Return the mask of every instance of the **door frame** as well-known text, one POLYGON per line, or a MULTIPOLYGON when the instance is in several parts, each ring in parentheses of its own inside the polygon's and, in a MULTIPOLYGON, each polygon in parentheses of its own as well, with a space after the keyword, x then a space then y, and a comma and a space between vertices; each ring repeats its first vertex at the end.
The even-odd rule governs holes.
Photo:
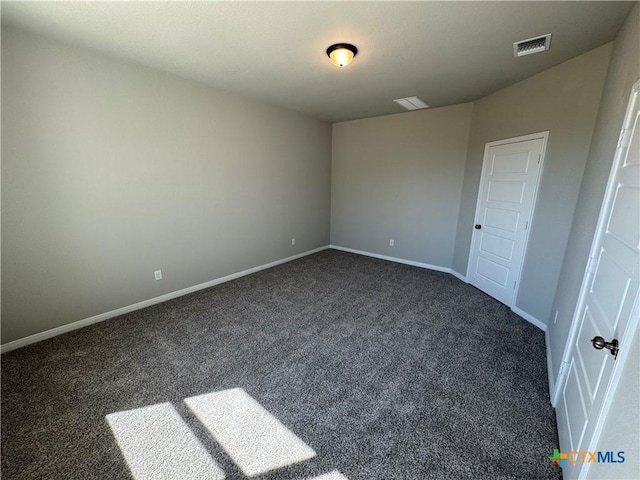
MULTIPOLYGON (((608 180, 590 250, 588 259, 565 347, 560 368, 551 397, 552 405, 556 406, 567 380, 567 366, 571 360, 580 325, 580 318, 585 306, 586 295, 595 273, 594 265, 597 259, 599 245, 608 220, 608 213, 611 208, 615 198, 617 173, 622 163, 627 146, 625 146, 625 132, 633 128, 634 114, 640 103, 640 80, 633 85, 610 171, 608 180)), ((623 342, 612 370, 610 379, 605 391, 603 402, 595 420, 596 424, 587 448, 591 451, 596 449, 607 416, 612 404, 615 393, 622 378, 622 372, 630 353, 630 348, 622 348, 631 342, 638 329, 640 313, 640 295, 636 295, 630 314, 630 319, 621 335, 623 342)), ((585 478, 589 468, 590 463, 583 463, 578 473, 578 478, 585 478)))
MULTIPOLYGON (((549 134, 549 130, 546 131, 530 134, 488 142, 485 145, 481 170, 481 176, 479 184, 473 224, 479 223, 480 210, 482 201, 482 192, 485 179, 485 165, 488 159, 489 149, 494 146, 504 145, 538 139, 542 139, 543 143, 541 152, 540 165, 535 183, 535 187, 531 207, 529 218, 529 224, 525 234, 523 249, 523 255, 520 264, 517 268, 516 277, 516 287, 507 306, 514 310, 520 284, 522 269, 527 257, 527 252, 528 242, 533 223, 533 218, 535 213, 537 201, 537 196, 542 175, 549 134)), ((472 271, 473 250, 476 245, 478 236, 476 230, 472 228, 472 235, 467 266, 467 272, 472 271)), ((469 273, 467 273, 467 280, 469 283, 469 273)))

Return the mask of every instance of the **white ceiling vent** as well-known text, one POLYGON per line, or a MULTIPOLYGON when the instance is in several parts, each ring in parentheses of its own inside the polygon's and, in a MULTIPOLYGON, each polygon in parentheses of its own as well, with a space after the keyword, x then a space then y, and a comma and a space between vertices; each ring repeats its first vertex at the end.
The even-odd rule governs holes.
POLYGON ((408 110, 413 110, 429 108, 430 107, 417 96, 412 97, 408 97, 399 99, 394 99, 393 101, 408 110))
POLYGON ((551 38, 551 34, 547 34, 542 36, 532 38, 520 41, 513 43, 514 57, 518 57, 522 56, 541 52, 549 49, 550 45, 551 38))

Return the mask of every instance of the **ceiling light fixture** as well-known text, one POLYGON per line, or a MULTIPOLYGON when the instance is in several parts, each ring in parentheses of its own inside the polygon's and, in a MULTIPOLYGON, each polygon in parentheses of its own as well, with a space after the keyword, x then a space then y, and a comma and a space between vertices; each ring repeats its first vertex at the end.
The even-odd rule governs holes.
POLYGON ((353 59, 357 54, 358 51, 356 47, 353 45, 345 43, 341 43, 335 44, 327 48, 326 52, 329 57, 334 65, 342 67, 350 64, 353 59))

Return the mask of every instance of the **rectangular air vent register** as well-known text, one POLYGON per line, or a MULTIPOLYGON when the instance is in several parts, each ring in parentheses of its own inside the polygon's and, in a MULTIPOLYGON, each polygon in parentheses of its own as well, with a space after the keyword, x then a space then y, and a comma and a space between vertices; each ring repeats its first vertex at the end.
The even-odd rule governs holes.
POLYGON ((413 110, 429 108, 429 106, 417 96, 409 97, 398 99, 394 99, 393 101, 408 110, 413 110))
POLYGON ((532 38, 516 42, 513 43, 514 57, 519 57, 532 54, 541 52, 549 49, 550 45, 551 38, 551 34, 547 34, 542 36, 532 38))

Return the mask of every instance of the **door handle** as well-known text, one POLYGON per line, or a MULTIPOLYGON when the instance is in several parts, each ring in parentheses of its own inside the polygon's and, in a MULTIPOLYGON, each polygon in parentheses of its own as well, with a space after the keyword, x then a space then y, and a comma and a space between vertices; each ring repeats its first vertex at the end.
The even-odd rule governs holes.
POLYGON ((610 342, 606 342, 603 337, 599 336, 595 336, 591 341, 594 348, 598 350, 601 350, 605 348, 609 350, 612 355, 616 358, 619 350, 619 343, 617 339, 614 339, 610 342))
POLYGON ((476 224, 475 227, 475 229, 479 229, 478 230, 482 228, 483 227, 479 224, 476 224))

